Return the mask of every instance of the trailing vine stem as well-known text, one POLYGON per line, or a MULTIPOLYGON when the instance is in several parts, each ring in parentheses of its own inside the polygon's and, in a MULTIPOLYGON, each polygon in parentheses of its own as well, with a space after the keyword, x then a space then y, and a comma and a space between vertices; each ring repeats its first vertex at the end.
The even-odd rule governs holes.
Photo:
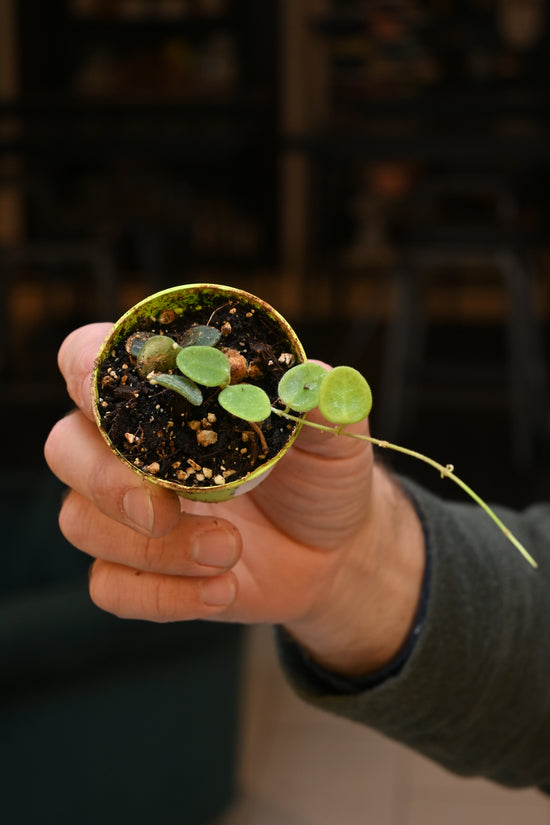
POLYGON ((365 378, 355 368, 340 366, 330 370, 320 363, 307 361, 291 367, 283 375, 278 384, 278 395, 285 409, 272 407, 268 394, 258 386, 244 381, 248 368, 245 360, 237 351, 231 351, 233 360, 222 349, 215 348, 222 336, 222 331, 210 326, 214 312, 206 325, 192 325, 178 343, 167 336, 158 335, 142 336, 138 334, 128 340, 130 353, 136 358, 137 371, 153 385, 159 384, 182 395, 192 405, 199 406, 204 402, 201 387, 219 388, 218 401, 226 411, 250 424, 261 442, 262 449, 267 453, 267 445, 259 424, 268 418, 271 412, 295 422, 327 432, 363 440, 381 448, 395 451, 422 461, 437 470, 443 478, 449 478, 465 492, 493 521, 512 544, 533 567, 537 567, 536 561, 482 498, 454 473, 452 464, 445 466, 421 453, 374 437, 352 433, 344 429, 347 424, 361 421, 369 415, 372 405, 372 392, 365 378), (335 427, 308 421, 289 412, 306 412, 317 406, 329 422, 335 422, 335 427))
POLYGON ((454 473, 452 465, 444 465, 417 451, 375 437, 349 432, 340 425, 330 426, 309 421, 278 408, 272 407, 272 412, 281 417, 326 432, 349 437, 364 441, 383 449, 387 449, 398 452, 419 460, 429 465, 439 472, 442 478, 448 478, 461 488, 493 521, 507 538, 529 563, 532 567, 537 568, 537 562, 486 502, 468 485, 454 473))

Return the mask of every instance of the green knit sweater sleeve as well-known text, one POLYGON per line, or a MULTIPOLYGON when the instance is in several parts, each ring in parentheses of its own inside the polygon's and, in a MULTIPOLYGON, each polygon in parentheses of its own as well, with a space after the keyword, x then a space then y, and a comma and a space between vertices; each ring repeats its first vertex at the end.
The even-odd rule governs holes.
POLYGON ((282 665, 292 685, 305 700, 321 708, 372 727, 459 774, 483 776, 506 785, 550 787, 550 505, 536 505, 521 513, 497 507, 498 513, 536 559, 539 566, 535 571, 523 558, 479 507, 467 504, 443 501, 410 481, 402 481, 423 523, 431 565, 431 580, 425 623, 412 653, 399 673, 368 689, 345 695, 324 687, 292 645, 279 644, 282 665))

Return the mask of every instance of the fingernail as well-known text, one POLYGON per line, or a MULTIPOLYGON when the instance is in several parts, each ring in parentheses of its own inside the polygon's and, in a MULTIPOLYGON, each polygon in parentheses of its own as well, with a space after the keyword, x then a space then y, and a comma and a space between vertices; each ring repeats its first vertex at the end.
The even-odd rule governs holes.
POLYGON ((192 556, 199 564, 207 566, 223 568, 225 569, 231 567, 237 559, 238 555, 238 546, 234 532, 221 528, 217 528, 196 534, 191 547, 192 556))
POLYGON ((142 532, 151 533, 153 528, 154 514, 152 501, 149 492, 143 488, 131 488, 125 494, 123 500, 123 510, 124 514, 129 521, 142 532))
POLYGON ((210 606, 227 606, 234 600, 236 591, 235 583, 232 577, 228 576, 218 576, 213 578, 204 580, 202 584, 202 598, 205 605, 210 606))

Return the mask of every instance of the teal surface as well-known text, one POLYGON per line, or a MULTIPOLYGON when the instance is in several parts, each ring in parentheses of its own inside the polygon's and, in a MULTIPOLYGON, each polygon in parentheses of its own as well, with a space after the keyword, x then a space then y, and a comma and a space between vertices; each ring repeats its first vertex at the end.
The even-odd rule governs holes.
POLYGON ((86 573, 89 562, 61 538, 56 524, 60 491, 47 478, 30 483, 19 480, 1 500, 10 541, 1 548, 6 560, 0 598, 0 819, 3 825, 46 823, 81 825, 207 825, 226 808, 236 791, 235 775, 238 749, 240 672, 243 631, 240 626, 198 622, 160 625, 117 619, 97 609, 88 598, 86 573))

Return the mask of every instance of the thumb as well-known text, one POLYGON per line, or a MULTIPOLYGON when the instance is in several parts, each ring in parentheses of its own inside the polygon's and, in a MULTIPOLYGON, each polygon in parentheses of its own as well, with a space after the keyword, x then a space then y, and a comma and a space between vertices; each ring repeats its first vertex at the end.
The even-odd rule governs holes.
MULTIPOLYGON (((331 459, 346 459, 360 454, 364 457, 365 451, 371 451, 371 445, 360 439, 352 438, 339 433, 337 425, 326 420, 316 408, 308 414, 293 448, 331 459), (319 429, 318 425, 328 429, 319 429), (314 425, 309 427, 308 422, 314 425)), ((345 432, 368 437, 370 432, 367 418, 358 423, 351 425, 346 425, 345 432)))
MULTIPOLYGON (((373 455, 370 442, 338 434, 337 426, 329 424, 317 410, 309 414, 294 444, 272 471, 269 477, 250 494, 266 515, 282 530, 292 537, 307 545, 328 549, 339 546, 355 533, 366 518, 372 487, 373 455), (327 430, 309 426, 308 422, 327 426, 327 430)), ((346 431, 368 436, 367 420, 346 427, 346 431)))
MULTIPOLYGON (((303 425, 295 445, 299 449, 330 458, 346 458, 360 453, 364 456, 365 449, 369 450, 371 446, 359 440, 347 437, 338 437, 337 425, 326 420, 317 408, 306 415, 306 422, 310 422, 313 426, 303 425), (317 424, 330 429, 330 431, 318 429, 317 424)), ((368 418, 354 425, 347 425, 345 429, 348 432, 366 436, 370 436, 368 418)), ((320 360, 310 359, 311 363, 316 363, 330 371, 332 366, 320 360)))

